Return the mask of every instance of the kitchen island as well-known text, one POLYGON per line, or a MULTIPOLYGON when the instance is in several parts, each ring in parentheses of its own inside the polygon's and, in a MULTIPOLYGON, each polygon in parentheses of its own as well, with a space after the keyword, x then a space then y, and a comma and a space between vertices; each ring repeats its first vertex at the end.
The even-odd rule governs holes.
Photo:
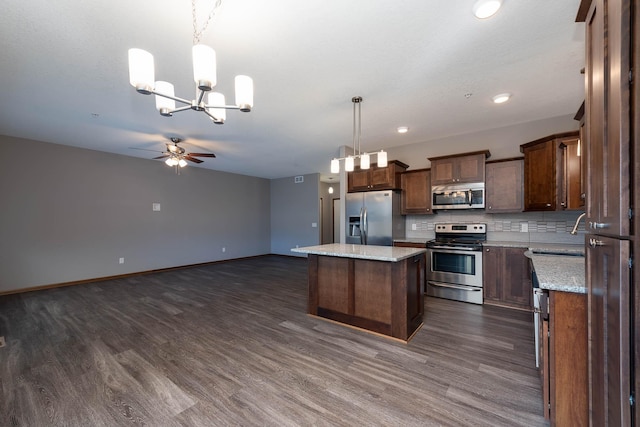
POLYGON ((342 244, 330 244, 292 249, 292 252, 308 254, 308 314, 321 317, 407 342, 421 326, 424 309, 424 295, 423 290, 425 273, 426 249, 400 247, 342 244))

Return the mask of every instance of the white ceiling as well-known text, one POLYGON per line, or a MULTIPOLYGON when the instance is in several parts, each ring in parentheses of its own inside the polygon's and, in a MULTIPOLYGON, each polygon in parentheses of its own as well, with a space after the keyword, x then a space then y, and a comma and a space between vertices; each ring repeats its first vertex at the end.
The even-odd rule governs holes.
MULTIPOLYGON (((224 0, 201 41, 216 49, 218 60, 218 89, 233 103, 233 77, 244 73, 254 78, 255 102, 252 113, 229 111, 224 126, 213 125, 204 114, 188 111, 166 118, 157 114, 153 97, 138 94, 128 83, 127 50, 136 46, 154 54, 157 79, 173 82, 177 96, 191 99, 194 93, 191 64, 192 24, 190 0, 91 0, 4 0, 0 18, 0 134, 39 140, 144 158, 155 154, 131 148, 163 149, 167 136, 184 137, 188 151, 213 151, 219 156, 197 166, 267 178, 275 178, 318 172, 328 176, 330 159, 338 154, 340 145, 352 145, 352 96, 362 95, 362 150, 371 151, 575 113, 583 98, 584 26, 574 22, 580 0, 504 0, 502 9, 493 18, 478 21, 470 11, 475 0, 274 0, 224 0), (491 104, 492 95, 511 91, 513 99, 504 105, 491 104), (396 126, 409 126, 409 134, 396 134, 396 126)), ((198 0, 199 22, 203 21, 216 0, 198 0)))

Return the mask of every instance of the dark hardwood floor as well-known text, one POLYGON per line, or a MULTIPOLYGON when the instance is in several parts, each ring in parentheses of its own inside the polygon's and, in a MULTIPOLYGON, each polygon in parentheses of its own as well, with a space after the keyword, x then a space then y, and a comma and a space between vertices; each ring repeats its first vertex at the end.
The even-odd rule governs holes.
POLYGON ((123 425, 186 426, 266 425, 270 426, 327 425, 370 425, 532 426, 547 425, 543 419, 540 388, 534 361, 531 313, 427 298, 425 325, 408 345, 306 315, 307 259, 269 256, 88 284, 0 297, 0 334, 6 337, 6 346, 0 349, 0 426, 118 426, 123 425))

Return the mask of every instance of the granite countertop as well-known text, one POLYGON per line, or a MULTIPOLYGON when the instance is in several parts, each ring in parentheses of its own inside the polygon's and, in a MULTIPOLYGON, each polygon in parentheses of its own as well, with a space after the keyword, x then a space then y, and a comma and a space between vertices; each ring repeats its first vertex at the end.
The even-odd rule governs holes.
POLYGON ((584 245, 565 244, 553 243, 536 243, 509 241, 488 241, 483 242, 483 246, 503 247, 522 248, 527 248, 537 254, 542 254, 544 253, 556 255, 564 254, 571 255, 584 255, 584 245))
POLYGON ((290 249, 292 252, 319 255, 372 260, 381 261, 396 262, 426 252, 426 249, 401 247, 365 245, 343 244, 330 244, 297 248, 290 249))
POLYGON ((537 253, 528 250, 525 255, 530 258, 541 289, 585 294, 587 293, 585 277, 585 259, 583 256, 567 255, 553 255, 537 253))

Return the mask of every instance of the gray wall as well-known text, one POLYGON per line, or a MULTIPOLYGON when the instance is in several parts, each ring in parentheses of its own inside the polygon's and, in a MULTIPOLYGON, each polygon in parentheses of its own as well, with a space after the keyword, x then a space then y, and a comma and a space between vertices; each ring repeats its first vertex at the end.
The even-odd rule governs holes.
POLYGON ((291 248, 316 245, 320 244, 320 205, 319 201, 320 195, 320 174, 303 174, 303 183, 294 183, 294 177, 283 178, 271 180, 271 253, 286 255, 305 256, 299 254, 291 253, 291 248), (316 227, 311 226, 315 223, 316 227))
POLYGON ((270 180, 191 167, 184 168, 179 176, 161 162, 9 137, 0 136, 0 146, 5 161, 0 169, 0 191, 2 198, 0 221, 0 292, 58 283, 234 258, 266 254, 270 252, 270 180), (161 212, 152 212, 152 203, 161 203, 161 212), (119 264, 119 257, 125 257, 125 264, 119 264))

